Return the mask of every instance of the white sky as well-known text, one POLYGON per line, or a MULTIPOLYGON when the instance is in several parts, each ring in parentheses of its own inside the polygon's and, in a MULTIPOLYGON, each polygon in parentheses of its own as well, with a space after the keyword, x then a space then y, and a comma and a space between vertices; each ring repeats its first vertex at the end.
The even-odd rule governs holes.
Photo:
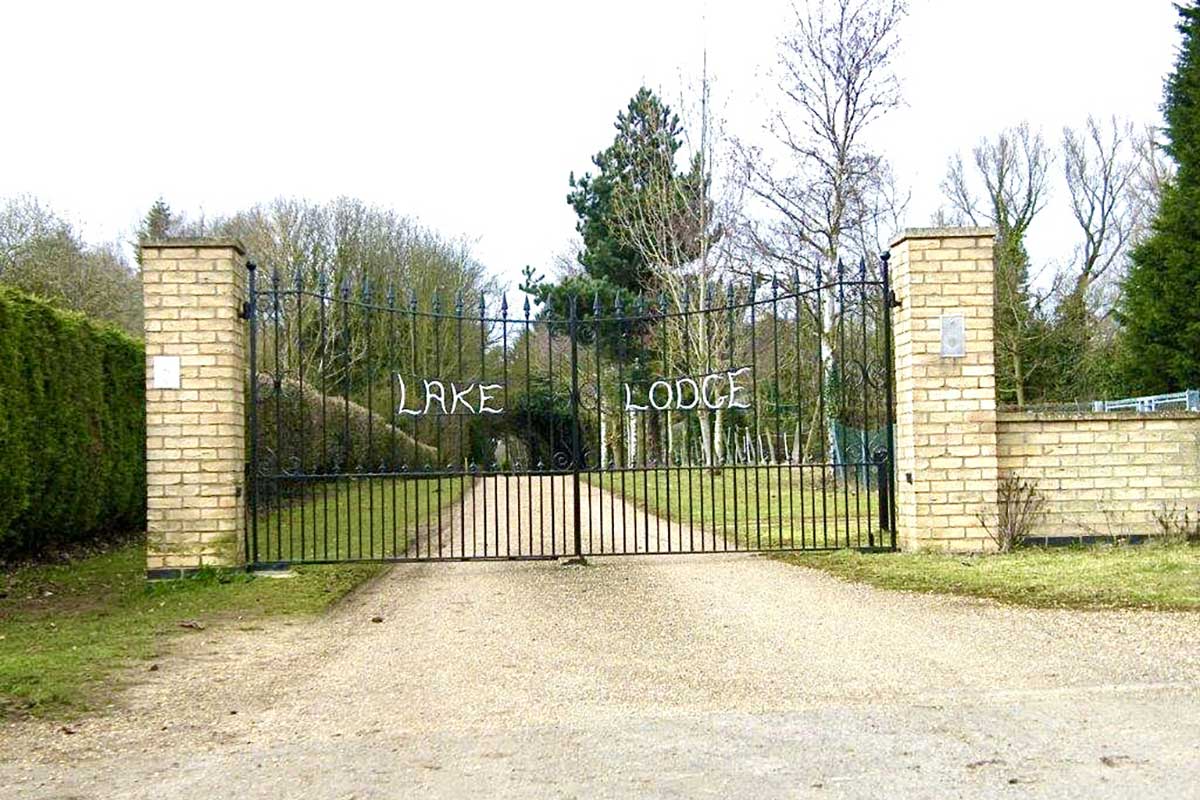
MULTIPOLYGON (((59 3, 9 2, 0 13, 0 74, 5 75, 4 113, 0 123, 0 197, 29 192, 48 202, 94 241, 125 238, 158 195, 187 214, 222 214, 281 195, 323 200, 344 194, 395 208, 451 235, 468 234, 481 261, 512 284, 526 262, 544 270, 573 235, 574 216, 565 202, 568 173, 588 170, 590 156, 611 142, 614 116, 643 81, 674 101, 683 81, 695 80, 705 45, 729 132, 754 139, 772 86, 766 76, 787 11, 786 1, 600 0, 589 2, 325 2, 59 3)), ((1174 59, 1176 14, 1168 0, 912 0, 899 67, 907 106, 884 120, 877 131, 902 183, 912 190, 908 224, 924 225, 941 202, 939 187, 950 154, 1025 119, 1056 142, 1064 124, 1079 125, 1090 113, 1158 124, 1162 82, 1174 59)), ((1060 180, 1051 206, 1030 232, 1034 259, 1066 259, 1074 238, 1060 180)))

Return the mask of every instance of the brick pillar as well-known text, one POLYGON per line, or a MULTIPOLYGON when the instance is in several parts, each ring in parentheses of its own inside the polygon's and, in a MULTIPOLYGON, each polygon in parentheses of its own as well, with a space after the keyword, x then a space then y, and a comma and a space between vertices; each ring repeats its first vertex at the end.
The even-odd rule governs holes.
POLYGON ((896 425, 897 522, 898 544, 903 550, 980 551, 993 546, 980 515, 993 527, 996 514, 998 469, 995 385, 993 229, 985 228, 908 229, 891 247, 892 284, 900 304, 893 317, 897 414, 896 425))
POLYGON ((201 567, 235 565, 243 562, 244 394, 246 375, 246 326, 240 315, 246 295, 244 248, 236 241, 211 239, 149 241, 141 246, 147 368, 147 573, 150 578, 178 577, 201 567))

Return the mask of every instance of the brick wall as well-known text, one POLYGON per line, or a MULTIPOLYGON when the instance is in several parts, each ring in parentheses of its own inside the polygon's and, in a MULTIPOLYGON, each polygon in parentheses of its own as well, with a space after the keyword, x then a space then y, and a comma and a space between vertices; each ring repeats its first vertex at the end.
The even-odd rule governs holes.
POLYGON ((1190 507, 1194 519, 1200 507, 1200 414, 1179 412, 1149 414, 1012 412, 998 414, 999 470, 1034 482, 1047 502, 1033 536, 1050 538, 1154 534, 1160 531, 1154 516, 1168 509, 1190 507))
POLYGON ((239 315, 247 291, 243 248, 236 242, 203 239, 150 242, 141 247, 147 369, 147 566, 150 577, 169 577, 202 567, 240 563, 244 523, 242 496, 244 473, 244 394, 246 363, 246 328, 239 315), (154 364, 156 355, 179 358, 179 388, 156 386, 154 364))

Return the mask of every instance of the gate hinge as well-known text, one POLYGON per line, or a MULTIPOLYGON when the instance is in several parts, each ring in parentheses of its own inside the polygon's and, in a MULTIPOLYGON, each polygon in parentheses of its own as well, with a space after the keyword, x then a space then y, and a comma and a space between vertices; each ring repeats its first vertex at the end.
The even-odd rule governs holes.
POLYGON ((242 304, 241 309, 239 313, 239 318, 243 320, 249 320, 251 316, 251 307, 249 301, 244 301, 242 304))
POLYGON ((897 297, 896 293, 889 289, 889 303, 892 308, 902 308, 902 303, 897 297))

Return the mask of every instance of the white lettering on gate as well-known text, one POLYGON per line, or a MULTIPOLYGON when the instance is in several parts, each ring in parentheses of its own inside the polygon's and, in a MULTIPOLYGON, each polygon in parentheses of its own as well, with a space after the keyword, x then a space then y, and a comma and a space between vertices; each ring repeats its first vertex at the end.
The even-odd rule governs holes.
POLYGON ((624 383, 625 411, 666 410, 695 410, 702 404, 706 409, 713 410, 722 408, 739 409, 750 408, 750 403, 745 398, 746 387, 738 384, 736 378, 751 370, 748 366, 734 370, 706 375, 699 381, 690 377, 679 378, 672 382, 662 379, 654 380, 646 391, 643 404, 635 401, 633 384, 624 383), (727 394, 721 394, 719 388, 722 383, 727 385, 727 394))
POLYGON ((500 384, 487 384, 467 383, 460 388, 455 382, 449 382, 450 407, 447 411, 447 385, 439 380, 423 380, 424 404, 420 409, 407 407, 408 395, 406 381, 398 373, 395 377, 398 385, 399 402, 396 408, 396 415, 420 416, 428 415, 435 404, 440 407, 442 415, 459 413, 459 406, 463 407, 466 413, 473 415, 484 414, 500 414, 504 410, 488 404, 496 398, 491 392, 504 387, 500 384), (471 397, 476 397, 477 403, 472 406, 471 397))

